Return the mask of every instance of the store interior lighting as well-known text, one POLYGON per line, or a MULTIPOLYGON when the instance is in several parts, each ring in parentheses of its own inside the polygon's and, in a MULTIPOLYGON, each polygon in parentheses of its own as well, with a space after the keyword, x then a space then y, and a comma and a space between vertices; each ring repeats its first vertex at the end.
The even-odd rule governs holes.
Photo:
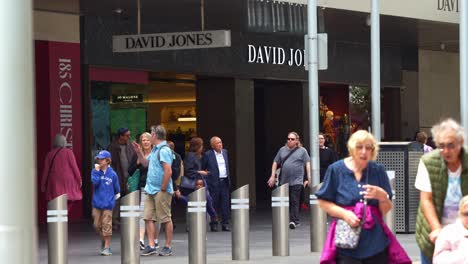
POLYGON ((176 120, 180 122, 185 122, 196 121, 196 117, 180 117, 176 120))

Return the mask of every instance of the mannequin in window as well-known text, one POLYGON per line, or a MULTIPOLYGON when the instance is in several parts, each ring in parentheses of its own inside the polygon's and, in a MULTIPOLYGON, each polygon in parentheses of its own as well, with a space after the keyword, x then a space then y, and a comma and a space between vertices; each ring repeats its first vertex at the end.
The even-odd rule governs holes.
POLYGON ((328 146, 334 149, 336 148, 336 142, 335 133, 334 129, 333 124, 334 113, 331 111, 327 111, 326 113, 326 117, 323 123, 323 134, 325 135, 329 142, 331 146, 328 146))

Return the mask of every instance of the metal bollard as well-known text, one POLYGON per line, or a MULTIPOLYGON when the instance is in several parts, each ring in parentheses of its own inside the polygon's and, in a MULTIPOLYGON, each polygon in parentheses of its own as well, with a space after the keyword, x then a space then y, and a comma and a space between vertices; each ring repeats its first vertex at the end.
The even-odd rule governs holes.
POLYGON ((139 235, 139 231, 140 205, 139 201, 140 195, 140 191, 137 190, 130 193, 121 198, 120 205, 121 229, 121 263, 127 264, 131 264, 140 263, 139 235))
POLYGON ((189 264, 204 264, 207 262, 206 249, 206 191, 205 186, 191 193, 189 196, 188 209, 187 207, 189 222, 189 239, 188 243, 189 255, 189 264))
POLYGON ((244 186, 236 190, 232 194, 231 204, 232 226, 232 260, 249 260, 249 195, 249 185, 244 185, 244 186))
POLYGON ((289 256, 289 229, 288 225, 289 221, 289 184, 283 184, 272 191, 272 213, 273 221, 272 238, 273 236, 272 246, 273 256, 289 256))
POLYGON ((68 263, 68 258, 67 254, 68 250, 68 217, 67 200, 67 196, 68 195, 64 194, 48 202, 47 211, 48 235, 48 264, 64 264, 68 263))
POLYGON ((319 189, 321 185, 320 184, 312 188, 311 187, 310 202, 310 230, 311 248, 311 252, 322 252, 323 246, 325 242, 327 234, 327 216, 326 212, 320 209, 318 204, 318 200, 314 193, 319 189))

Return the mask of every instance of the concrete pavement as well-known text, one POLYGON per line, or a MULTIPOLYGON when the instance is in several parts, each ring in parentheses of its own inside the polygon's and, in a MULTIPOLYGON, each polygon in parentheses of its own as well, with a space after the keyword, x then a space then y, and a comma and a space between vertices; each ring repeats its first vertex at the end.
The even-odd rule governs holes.
MULTIPOLYGON (((250 261, 231 261, 231 232, 207 232, 207 263, 213 264, 222 263, 249 263, 270 264, 303 263, 319 263, 320 253, 310 253, 309 212, 301 212, 301 226, 294 230, 290 230, 290 257, 272 257, 271 210, 251 211, 250 242, 250 261)), ((111 243, 113 256, 105 257, 99 255, 100 240, 94 232, 91 222, 69 223, 69 264, 81 263, 92 264, 120 263, 120 235, 118 231, 114 232, 111 243)), ((141 258, 141 263, 150 263, 173 264, 188 263, 188 236, 185 230, 185 223, 176 221, 176 227, 173 244, 173 256, 168 257, 150 256, 141 258)), ((415 264, 420 262, 419 249, 416 244, 414 234, 398 234, 397 237, 415 264)), ((40 234, 39 249, 39 263, 47 263, 47 234, 44 229, 40 234)), ((164 233, 160 238, 160 244, 164 243, 164 233)), ((177 217, 182 221, 185 217, 177 217)))

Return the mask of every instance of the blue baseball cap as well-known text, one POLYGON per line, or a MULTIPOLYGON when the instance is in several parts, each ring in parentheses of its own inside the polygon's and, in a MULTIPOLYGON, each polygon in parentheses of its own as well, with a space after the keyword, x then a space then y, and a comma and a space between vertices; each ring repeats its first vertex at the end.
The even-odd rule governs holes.
POLYGON ((110 152, 106 151, 107 150, 102 150, 102 152, 101 150, 95 158, 96 159, 104 159, 108 158, 111 159, 111 155, 110 152))
POLYGON ((122 127, 117 130, 117 135, 120 136, 124 134, 129 131, 129 129, 125 127, 122 127))

